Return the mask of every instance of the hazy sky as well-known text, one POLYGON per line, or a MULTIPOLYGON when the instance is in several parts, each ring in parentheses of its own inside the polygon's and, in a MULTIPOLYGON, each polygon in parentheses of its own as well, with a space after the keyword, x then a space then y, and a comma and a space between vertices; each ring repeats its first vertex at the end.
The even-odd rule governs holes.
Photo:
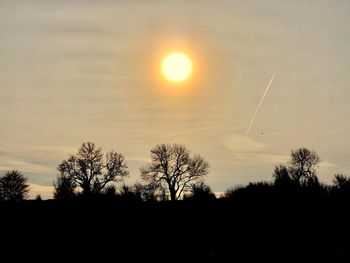
POLYGON ((319 170, 320 181, 330 183, 334 173, 341 172, 350 175, 350 106, 349 102, 350 94, 350 1, 344 1, 165 1, 0 1, 0 170, 18 169, 25 174, 33 185, 32 196, 39 192, 48 197, 54 179, 57 175, 56 166, 71 153, 75 153, 83 141, 92 141, 107 151, 113 149, 124 154, 130 167, 130 183, 140 180, 139 170, 149 159, 149 150, 158 143, 183 143, 194 152, 202 155, 212 164, 207 180, 215 192, 219 192, 236 185, 261 180, 270 180, 275 165, 287 160, 291 150, 303 146, 311 148, 319 154, 322 160, 319 170), (159 67, 162 56, 173 50, 182 50, 192 56, 195 73, 187 83, 178 87, 163 81, 159 67), (273 73, 276 75, 249 135, 245 136, 250 120, 273 73))

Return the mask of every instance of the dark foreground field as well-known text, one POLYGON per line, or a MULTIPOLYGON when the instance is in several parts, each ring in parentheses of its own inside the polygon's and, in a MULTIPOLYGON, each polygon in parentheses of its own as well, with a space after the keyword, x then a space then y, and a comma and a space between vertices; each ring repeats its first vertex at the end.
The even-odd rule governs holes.
POLYGON ((216 200, 207 202, 182 201, 174 203, 169 202, 147 203, 116 200, 76 200, 65 202, 49 201, 26 201, 18 203, 0 203, 0 223, 1 227, 0 262, 305 262, 350 262, 350 239, 349 202, 343 199, 336 199, 328 197, 280 197, 263 195, 229 200, 216 200))

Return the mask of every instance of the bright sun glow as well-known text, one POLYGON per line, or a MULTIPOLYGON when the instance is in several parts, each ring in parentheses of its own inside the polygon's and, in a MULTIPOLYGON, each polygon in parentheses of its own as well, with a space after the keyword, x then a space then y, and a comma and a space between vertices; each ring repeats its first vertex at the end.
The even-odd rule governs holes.
POLYGON ((168 80, 176 82, 180 82, 185 80, 191 75, 192 71, 192 63, 189 57, 186 55, 182 53, 178 52, 175 52, 170 54, 165 57, 162 63, 162 70, 163 74, 168 80))

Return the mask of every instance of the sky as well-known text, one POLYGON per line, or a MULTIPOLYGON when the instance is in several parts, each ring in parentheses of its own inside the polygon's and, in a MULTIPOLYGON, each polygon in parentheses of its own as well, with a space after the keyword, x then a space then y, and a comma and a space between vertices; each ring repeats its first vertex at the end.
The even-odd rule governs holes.
POLYGON ((278 0, 256 1, 172 1, 168 0, 156 1, 48 1, 0 1, 0 173, 15 169, 22 171, 31 184, 31 198, 40 193, 43 198, 51 197, 53 180, 58 176, 57 167, 60 162, 76 152, 83 142, 92 141, 106 152, 112 149, 123 154, 128 162, 130 176, 125 183, 141 182, 139 169, 150 161, 150 149, 159 143, 182 143, 193 152, 202 155, 210 164, 210 172, 205 180, 215 192, 222 192, 229 188, 255 181, 271 180, 275 165, 287 162, 292 149, 307 147, 317 152, 321 158, 318 175, 321 182, 331 183, 334 173, 350 174, 350 103, 350 73, 350 1, 284 1, 278 0), (168 52, 180 50, 192 58, 194 71, 190 78, 180 85, 171 84, 162 77, 160 69, 161 60, 168 52), (248 135, 246 130, 273 73, 275 77, 248 135))

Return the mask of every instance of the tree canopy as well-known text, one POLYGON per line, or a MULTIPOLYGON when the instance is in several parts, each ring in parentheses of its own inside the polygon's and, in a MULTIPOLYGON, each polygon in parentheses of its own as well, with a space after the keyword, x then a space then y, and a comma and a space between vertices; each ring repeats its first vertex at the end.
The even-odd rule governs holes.
POLYGON ((79 187, 81 188, 83 194, 100 193, 109 183, 122 181, 129 173, 127 169, 128 168, 123 155, 114 151, 106 152, 105 159, 101 148, 97 148, 94 143, 90 142, 83 143, 78 151, 76 155, 70 155, 68 159, 62 161, 57 168, 61 176, 67 177, 79 187))
POLYGON ((8 171, 6 174, 1 177, 0 178, 0 200, 9 201, 19 201, 27 198, 29 190, 29 186, 27 182, 27 178, 20 172, 17 170, 11 170, 13 171, 8 171))
POLYGON ((183 194, 190 189, 191 184, 197 182, 201 181, 208 172, 209 164, 199 155, 190 156, 190 152, 184 145, 176 144, 171 145, 167 144, 161 144, 155 146, 151 151, 151 163, 141 169, 141 176, 146 182, 160 186, 166 187, 169 192, 171 200, 176 200, 182 197, 183 194))
POLYGON ((306 148, 300 148, 296 150, 292 150, 291 155, 289 171, 290 174, 293 179, 301 184, 312 184, 318 182, 317 177, 316 170, 317 166, 321 160, 315 151, 310 150, 306 148))

